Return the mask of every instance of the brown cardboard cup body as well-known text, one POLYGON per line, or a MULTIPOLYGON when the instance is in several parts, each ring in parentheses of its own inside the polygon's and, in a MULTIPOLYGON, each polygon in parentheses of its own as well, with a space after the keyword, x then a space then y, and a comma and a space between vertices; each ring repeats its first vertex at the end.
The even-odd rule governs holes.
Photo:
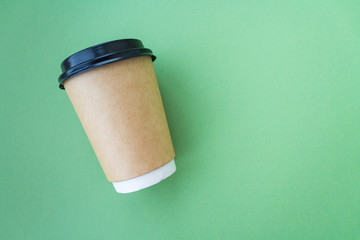
POLYGON ((159 90, 152 61, 150 56, 140 56, 112 63, 84 72, 65 81, 64 86, 90 141, 108 180, 113 183, 137 177, 152 171, 164 165, 173 159, 175 155, 159 90))

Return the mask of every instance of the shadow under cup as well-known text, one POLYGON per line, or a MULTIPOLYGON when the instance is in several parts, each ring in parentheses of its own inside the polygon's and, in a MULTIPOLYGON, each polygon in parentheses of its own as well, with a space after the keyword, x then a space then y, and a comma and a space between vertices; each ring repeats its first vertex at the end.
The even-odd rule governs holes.
POLYGON ((175 154, 152 61, 156 58, 150 49, 145 48, 140 40, 132 39, 124 39, 97 45, 83 50, 65 59, 61 66, 63 72, 59 78, 60 88, 65 89, 73 105, 108 180, 113 183, 117 192, 124 193, 133 192, 151 186, 172 175, 176 170, 174 159, 175 154))

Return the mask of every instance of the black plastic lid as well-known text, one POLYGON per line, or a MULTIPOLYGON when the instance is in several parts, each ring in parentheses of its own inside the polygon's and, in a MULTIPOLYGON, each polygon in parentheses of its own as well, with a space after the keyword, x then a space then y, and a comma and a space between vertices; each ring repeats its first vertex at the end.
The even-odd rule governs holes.
POLYGON ((67 58, 61 63, 61 67, 62 73, 58 78, 59 84, 59 89, 64 89, 63 82, 68 79, 74 76, 97 67, 117 61, 140 56, 151 56, 153 61, 156 59, 151 50, 144 47, 141 41, 137 39, 121 39, 100 44, 87 48, 76 53, 72 55, 67 58))

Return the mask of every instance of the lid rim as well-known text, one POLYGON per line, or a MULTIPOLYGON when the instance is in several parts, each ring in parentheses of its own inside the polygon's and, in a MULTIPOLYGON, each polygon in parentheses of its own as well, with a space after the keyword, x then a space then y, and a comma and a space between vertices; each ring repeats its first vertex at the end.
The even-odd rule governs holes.
POLYGON ((151 56, 153 61, 155 61, 156 57, 150 49, 144 47, 141 41, 137 39, 120 39, 95 45, 91 47, 82 50, 73 54, 64 60, 61 64, 62 72, 58 79, 60 89, 64 89, 63 82, 70 78, 79 74, 98 67, 118 61, 140 56, 151 56))

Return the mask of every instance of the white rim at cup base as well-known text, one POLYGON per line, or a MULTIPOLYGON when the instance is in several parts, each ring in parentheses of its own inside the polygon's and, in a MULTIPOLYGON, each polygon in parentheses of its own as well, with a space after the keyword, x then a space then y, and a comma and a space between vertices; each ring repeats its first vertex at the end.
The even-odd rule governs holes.
POLYGON ((118 193, 129 193, 137 191, 151 186, 156 184, 172 175, 176 170, 176 167, 174 159, 169 162, 161 167, 143 175, 127 180, 119 182, 112 182, 115 189, 118 193))

